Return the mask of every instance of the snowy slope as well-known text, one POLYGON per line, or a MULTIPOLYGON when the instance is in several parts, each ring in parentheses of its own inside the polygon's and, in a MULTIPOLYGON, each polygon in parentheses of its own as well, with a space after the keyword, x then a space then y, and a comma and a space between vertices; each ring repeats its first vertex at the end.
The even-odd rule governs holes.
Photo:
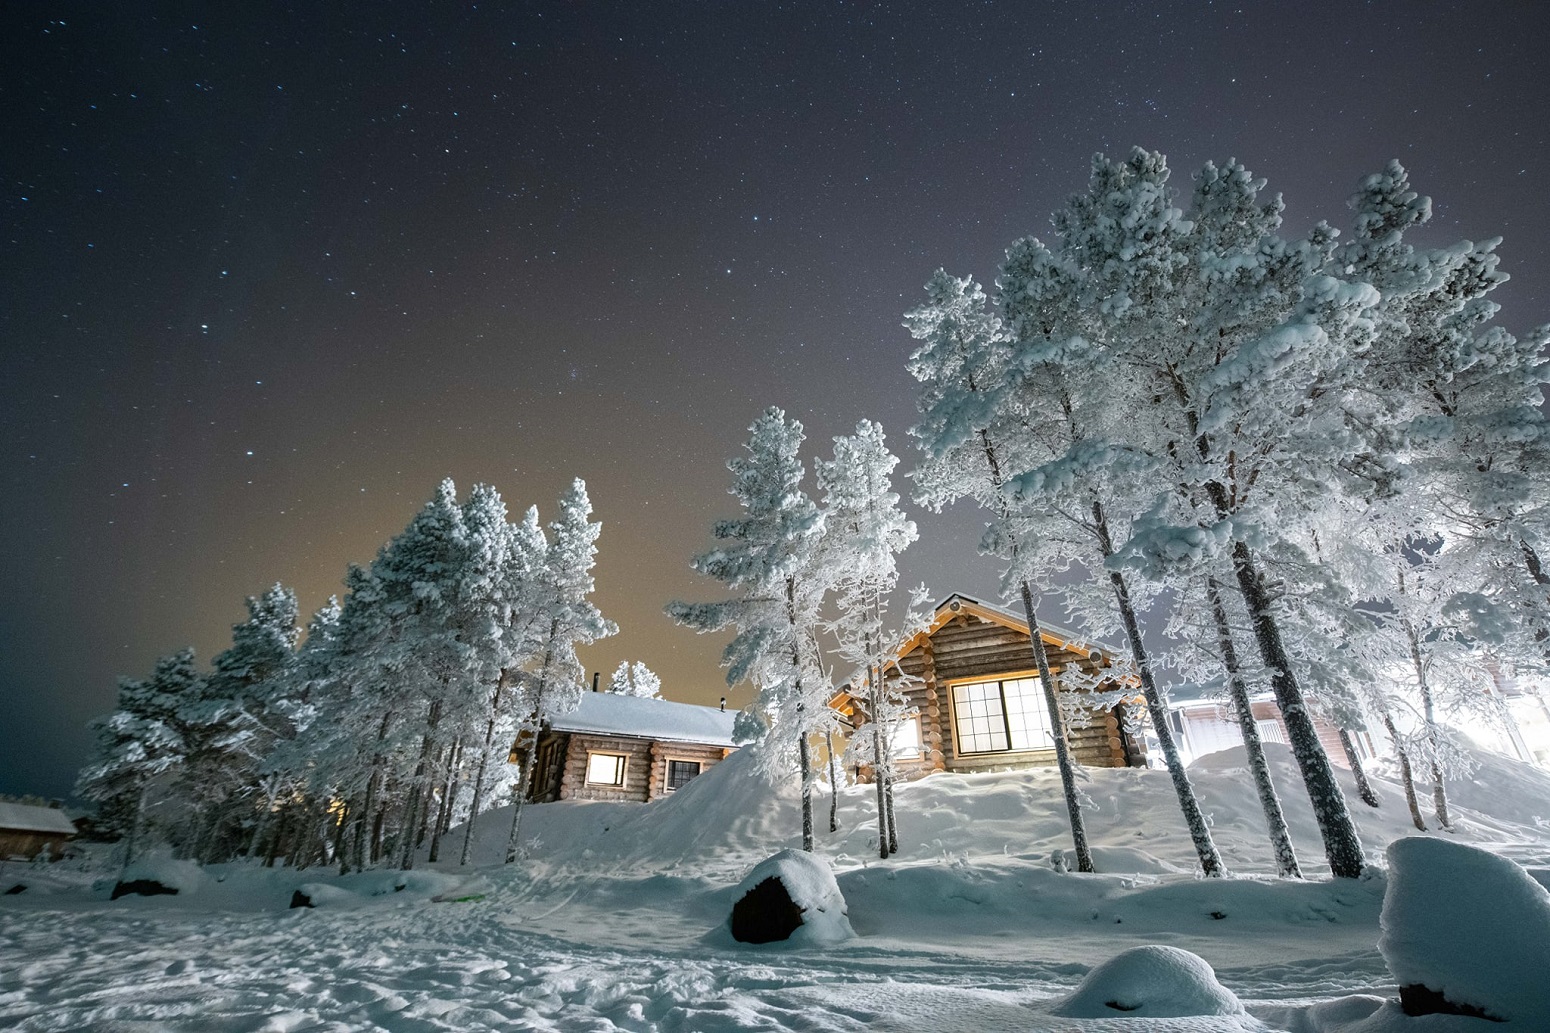
MULTIPOLYGON (((108 901, 87 872, 12 868, 0 880, 32 882, 27 893, 0 898, 0 1027, 26 1029, 349 1030, 1189 1030, 1406 1031, 1413 1023, 1378 1007, 1396 986, 1376 948, 1385 879, 1283 881, 1269 878, 1270 852, 1240 755, 1205 757, 1191 769, 1233 879, 1199 880, 1165 773, 1139 770, 1092 771, 1084 784, 1100 875, 1058 872, 1051 855, 1069 847, 1056 775, 1046 772, 934 777, 898 788, 901 853, 886 863, 875 860, 871 787, 841 791, 839 833, 820 833, 820 850, 836 872, 858 938, 829 947, 738 946, 723 928, 737 882, 758 862, 797 840, 795 787, 770 788, 751 776, 750 756, 734 755, 672 796, 654 804, 561 803, 530 807, 523 821, 529 859, 512 867, 497 864, 511 815, 500 809, 480 818, 475 866, 349 876, 221 866, 185 895, 108 901), (1052 1013, 1094 967, 1144 943, 1184 948, 1204 959, 1247 1014, 1143 1019, 1062 1017, 1052 1013), (317 910, 285 910, 292 891, 320 887, 317 910)), ((1532 868, 1550 870, 1550 776, 1511 762, 1486 757, 1473 782, 1453 787, 1462 841, 1483 844, 1532 868)), ((1381 810, 1354 805, 1366 848, 1376 862, 1386 844, 1411 832, 1400 789, 1380 780, 1381 810)), ((1304 867, 1313 874, 1322 860, 1310 813, 1287 754, 1272 755, 1304 867)), ((1479 1020, 1433 1016, 1414 1030, 1470 1030, 1479 1020)))

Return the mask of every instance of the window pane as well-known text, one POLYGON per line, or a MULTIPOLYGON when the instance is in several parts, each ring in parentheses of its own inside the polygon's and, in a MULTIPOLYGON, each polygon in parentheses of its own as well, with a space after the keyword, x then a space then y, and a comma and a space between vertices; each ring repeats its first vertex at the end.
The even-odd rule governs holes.
POLYGON ((618 755, 594 753, 588 755, 586 779, 588 784, 621 786, 624 784, 625 764, 626 758, 618 755))
POLYGON ((674 791, 685 785, 701 772, 701 762, 692 761, 668 760, 666 791, 674 791))
POLYGON ((892 752, 896 759, 913 760, 918 759, 922 756, 920 722, 919 715, 913 715, 904 719, 894 728, 892 752))
POLYGON ((953 695, 959 752, 966 753, 1004 751, 1008 749, 999 682, 986 682, 953 686, 953 695))
POLYGON ((1038 678, 1010 679, 1002 683, 1008 725, 1011 730, 1011 750, 1054 749, 1054 741, 1042 684, 1038 678))

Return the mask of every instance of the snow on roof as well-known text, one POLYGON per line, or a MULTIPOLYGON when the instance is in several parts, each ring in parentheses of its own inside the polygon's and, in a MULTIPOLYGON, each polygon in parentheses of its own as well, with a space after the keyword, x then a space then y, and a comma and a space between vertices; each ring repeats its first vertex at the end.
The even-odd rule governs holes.
POLYGON ((730 747, 734 745, 732 730, 736 714, 716 708, 657 699, 596 692, 584 693, 580 704, 574 712, 552 719, 550 726, 554 731, 625 735, 639 738, 730 747))
POLYGON ((4 801, 0 801, 0 829, 22 831, 74 834, 77 828, 61 810, 48 807, 4 801))

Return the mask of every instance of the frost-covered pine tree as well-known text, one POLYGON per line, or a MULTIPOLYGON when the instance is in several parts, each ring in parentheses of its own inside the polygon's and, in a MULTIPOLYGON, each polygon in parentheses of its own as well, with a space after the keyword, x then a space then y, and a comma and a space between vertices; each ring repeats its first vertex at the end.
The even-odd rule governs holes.
POLYGON ((694 558, 693 567, 738 594, 730 600, 705 603, 672 602, 666 611, 680 623, 705 633, 735 626, 736 634, 722 655, 729 686, 749 678, 759 695, 738 728, 757 737, 756 752, 763 772, 772 779, 787 769, 794 753, 801 780, 803 850, 814 849, 812 803, 813 777, 810 738, 823 732, 833 719, 827 704, 828 684, 819 671, 815 639, 821 623, 821 609, 829 578, 816 564, 825 527, 822 513, 800 486, 805 473, 799 452, 804 436, 801 424, 771 406, 751 426, 746 456, 733 458, 727 464, 733 475, 732 491, 744 515, 715 523, 713 537, 726 544, 694 558))
MULTIPOLYGON (((542 649, 533 667, 520 673, 518 683, 522 710, 526 715, 524 729, 535 739, 544 722, 575 710, 585 689, 584 670, 575 648, 616 633, 618 627, 604 617, 590 599, 595 586, 592 571, 601 524, 590 521, 592 509, 584 481, 577 477, 559 501, 559 517, 550 525, 551 543, 546 553, 535 614, 542 631, 542 649)), ((525 796, 531 779, 532 754, 530 749, 514 793, 514 814, 505 857, 508 864, 519 856, 521 818, 525 796)))
POLYGON ((1024 449, 1025 426, 1013 389, 1018 383, 1005 327, 989 309, 982 288, 970 278, 958 279, 938 269, 926 286, 927 302, 906 314, 906 325, 919 344, 907 367, 921 385, 916 400, 921 419, 911 431, 924 456, 913 474, 917 482, 916 501, 936 510, 967 495, 987 509, 1004 533, 985 543, 1009 561, 1030 633, 1030 649, 1044 691, 1079 871, 1094 871, 1077 789, 1075 770, 1065 732, 1065 724, 1028 578, 1015 576, 1025 570, 1018 557, 1025 544, 1016 535, 1005 478, 1013 470, 1004 464, 1024 449))
MULTIPOLYGON (((1146 260, 1149 244, 1165 252, 1170 217, 1163 193, 1139 191, 1142 202, 1123 219, 1103 218, 1106 228, 1127 227, 1100 247, 1093 246, 1096 228, 1079 223, 1073 211, 1060 226, 1064 236, 1084 239, 1084 250, 1057 255, 1035 238, 1017 242, 1009 249, 998 283, 1002 316, 1013 337, 1014 360, 1022 377, 1016 407, 1036 429, 1006 486, 1014 501, 995 533, 999 538, 1014 534, 1028 546, 1020 551, 1018 577, 1030 580, 1076 563, 1103 574, 1128 645, 1151 722, 1204 874, 1219 877, 1226 872, 1171 732, 1166 703, 1141 634, 1134 584, 1114 560, 1116 534, 1122 534, 1131 516, 1146 507, 1148 476, 1158 465, 1124 440, 1143 405, 1125 372, 1108 368, 1116 348, 1092 345, 1084 336, 1116 329, 1114 320, 1092 319, 1080 298, 1124 293, 1133 309, 1150 296, 1166 293, 1176 262, 1146 260), (1130 261, 1109 261, 1117 253, 1130 261)), ((1075 598, 1100 586, 1085 578, 1063 585, 1069 608, 1093 611, 1075 598)))
MULTIPOLYGON (((549 545, 542 528, 536 507, 530 507, 520 523, 504 523, 505 505, 496 497, 470 500, 465 520, 471 529, 486 537, 499 561, 493 572, 499 639, 488 710, 474 760, 467 819, 459 864, 469 864, 477 820, 484 807, 491 771, 502 771, 520 719, 516 711, 521 702, 517 690, 521 669, 539 646, 538 631, 549 623, 540 623, 544 564, 549 545), (492 530, 497 519, 502 523, 498 540, 492 530)), ((488 799, 501 799, 500 792, 490 792, 488 799)))
POLYGON ((621 661, 611 676, 607 691, 617 694, 647 698, 660 698, 661 679, 641 661, 621 661))
POLYGON ((877 792, 880 857, 885 858, 897 850, 897 822, 892 818, 891 789, 894 778, 894 736, 900 722, 905 718, 902 676, 889 674, 896 661, 893 648, 901 632, 888 624, 890 602, 898 583, 897 556, 919 537, 915 525, 902 511, 891 478, 899 460, 887 450, 882 427, 869 419, 860 421, 854 435, 835 437, 833 459, 816 463, 816 480, 821 490, 825 532, 820 548, 822 568, 832 572, 835 616, 827 624, 840 659, 852 671, 851 682, 865 685, 868 722, 856 731, 856 737, 868 739, 877 792))
POLYGON ((133 861, 144 827, 153 787, 175 772, 184 760, 185 750, 178 718, 184 699, 196 693, 201 677, 195 666, 192 648, 159 659, 149 679, 120 678, 117 710, 93 723, 98 737, 93 758, 81 771, 75 789, 80 796, 102 804, 109 825, 123 837, 125 865, 133 861))

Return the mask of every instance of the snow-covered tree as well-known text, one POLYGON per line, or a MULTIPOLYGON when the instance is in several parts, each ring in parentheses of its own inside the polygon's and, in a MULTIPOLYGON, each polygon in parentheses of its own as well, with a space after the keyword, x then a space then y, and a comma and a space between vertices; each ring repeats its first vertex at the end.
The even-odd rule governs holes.
POLYGON ((617 694, 649 698, 660 698, 661 679, 641 661, 621 661, 611 676, 607 691, 617 694))
MULTIPOLYGON (((616 633, 618 627, 604 617, 590 599, 594 586, 593 569, 601 524, 590 521, 592 508, 585 484, 579 477, 559 500, 559 517, 550 525, 551 539, 540 580, 539 594, 532 611, 541 630, 542 649, 531 668, 518 673, 519 709, 527 715, 524 726, 534 744, 544 722, 575 710, 585 689, 584 670, 575 648, 616 633)), ((514 792, 514 814, 505 859, 509 864, 519 855, 520 825, 524 800, 532 774, 532 753, 530 749, 514 792)))
POLYGON ((892 651, 901 631, 889 624, 889 605, 898 581, 897 556, 919 537, 915 525, 902 512, 891 478, 899 459, 888 451, 880 424, 862 419, 853 435, 835 437, 833 459, 816 463, 816 480, 823 493, 824 536, 820 548, 822 569, 832 572, 835 615, 827 624, 840 659, 852 672, 850 683, 864 685, 868 722, 855 734, 869 741, 877 793, 880 856, 885 858, 897 850, 897 823, 892 814, 893 748, 895 730, 906 716, 902 677, 888 677, 896 659, 892 651))
POLYGON ((907 367, 921 385, 916 400, 921 419, 911 431, 924 456, 915 472, 917 501, 935 510, 968 496, 990 512, 1002 533, 986 544, 1009 561, 1030 633, 1031 652, 1044 692, 1080 872, 1094 871, 1061 707, 1033 599, 1033 588, 1018 557, 1026 546, 1010 522, 1011 506, 1004 478, 1013 471, 1006 462, 1023 451, 1026 428, 1014 389, 1017 384, 1008 331, 989 309, 982 288, 970 278, 958 279, 938 269, 926 286, 927 302, 906 314, 906 325, 919 344, 907 367))
POLYGON ((196 693, 201 677, 195 666, 192 648, 159 659, 149 679, 120 678, 117 710, 93 723, 98 738, 92 760, 81 770, 75 789, 83 797, 101 803, 108 822, 124 838, 124 864, 134 860, 153 786, 175 772, 185 759, 185 748, 178 717, 186 699, 196 693))
POLYGON ((726 544, 694 558, 693 567, 738 594, 730 600, 704 603, 672 602, 666 611, 680 623, 705 633, 735 626, 737 633, 722 654, 729 686, 749 678, 759 693, 740 729, 758 736, 756 752, 765 775, 779 777, 795 754, 801 781, 803 850, 813 850, 811 737, 822 733, 833 721, 815 642, 829 578, 816 564, 825 528, 823 514, 802 489, 804 469, 800 456, 803 426, 772 406, 751 425, 746 457, 735 457, 727 463, 733 475, 732 493, 744 511, 741 517, 716 522, 712 534, 726 544))

